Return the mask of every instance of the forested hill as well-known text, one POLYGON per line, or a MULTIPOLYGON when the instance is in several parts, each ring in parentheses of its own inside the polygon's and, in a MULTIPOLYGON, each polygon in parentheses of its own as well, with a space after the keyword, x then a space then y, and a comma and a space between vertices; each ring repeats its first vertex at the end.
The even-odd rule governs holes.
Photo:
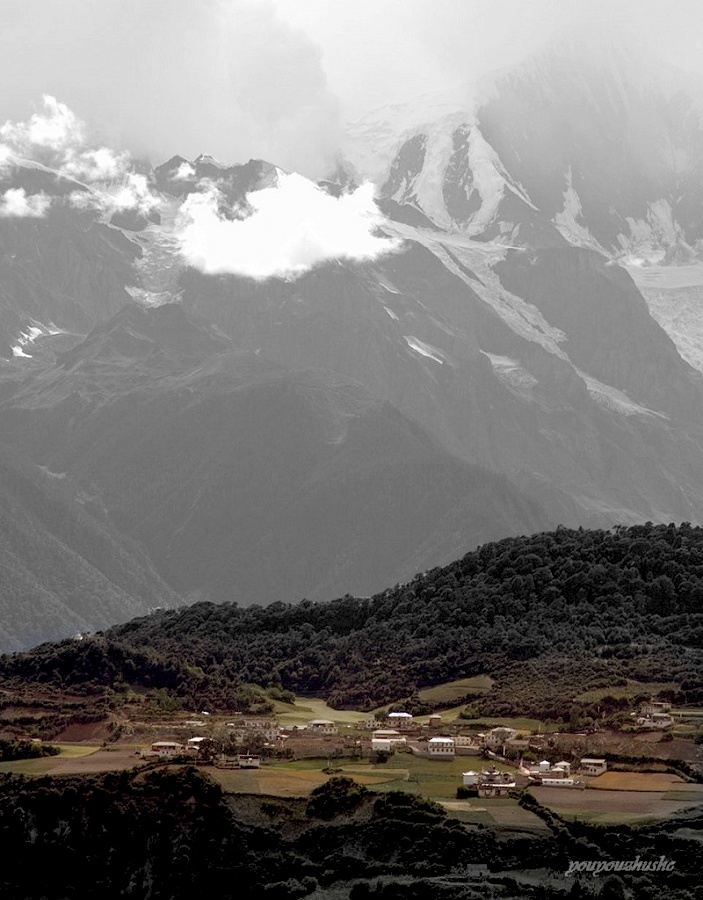
POLYGON ((597 531, 563 529, 484 545, 453 564, 427 572, 371 598, 346 597, 327 603, 274 604, 265 608, 201 603, 183 609, 153 613, 84 640, 42 645, 31 652, 1 658, 0 676, 53 681, 68 686, 143 683, 164 688, 183 698, 208 697, 212 706, 226 706, 232 685, 250 683, 323 695, 333 704, 368 708, 412 695, 416 688, 464 676, 491 672, 503 686, 523 685, 523 710, 545 714, 552 712, 556 692, 569 702, 564 685, 572 684, 575 693, 622 678, 676 682, 684 700, 700 696, 703 679, 703 529, 687 525, 654 526, 650 524, 597 531), (547 684, 543 698, 536 684, 547 684))

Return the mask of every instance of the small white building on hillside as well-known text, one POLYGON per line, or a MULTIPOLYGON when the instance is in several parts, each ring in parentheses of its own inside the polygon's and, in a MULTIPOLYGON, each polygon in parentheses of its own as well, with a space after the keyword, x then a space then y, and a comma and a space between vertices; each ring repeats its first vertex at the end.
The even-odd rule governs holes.
POLYGON ((407 741, 406 737, 401 735, 396 729, 378 729, 372 733, 372 741, 377 740, 384 740, 389 741, 392 746, 406 745, 407 741))
POLYGON ((656 712, 649 715, 640 716, 636 720, 636 724, 641 727, 655 729, 666 729, 671 727, 675 724, 674 720, 670 714, 665 712, 656 712))
POLYGON ((597 776, 607 771, 607 764, 605 758, 581 758, 581 770, 584 775, 597 776))
POLYGON ((453 759, 455 755, 455 742, 453 738, 438 736, 431 738, 428 742, 428 753, 430 758, 441 759, 453 759))
POLYGON ((163 757, 169 757, 181 754, 185 751, 184 745, 178 742, 172 741, 158 741, 151 744, 151 751, 163 757))
POLYGON ((393 727, 397 727, 401 729, 407 729, 412 724, 413 716, 406 712, 392 712, 388 714, 388 724, 393 727))
POLYGON ((518 734, 517 730, 509 727, 501 726, 492 729, 485 735, 484 742, 486 747, 492 750, 496 750, 502 747, 505 742, 516 739, 518 734))
POLYGON ((324 719, 318 719, 308 722, 307 727, 308 730, 317 734, 328 735, 335 735, 337 732, 337 727, 333 721, 324 719))

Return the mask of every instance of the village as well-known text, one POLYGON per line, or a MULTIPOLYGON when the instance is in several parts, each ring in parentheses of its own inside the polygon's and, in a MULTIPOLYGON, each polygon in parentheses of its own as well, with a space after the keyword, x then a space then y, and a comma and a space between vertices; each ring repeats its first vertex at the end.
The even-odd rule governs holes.
MULTIPOLYGON (((441 805, 466 825, 485 823, 538 833, 545 823, 522 803, 527 793, 559 815, 597 822, 641 822, 666 817, 703 801, 703 708, 675 708, 656 694, 645 693, 641 683, 621 687, 641 699, 629 706, 616 725, 600 720, 579 729, 566 722, 546 722, 522 716, 478 718, 467 714, 466 692, 491 691, 491 680, 484 676, 474 676, 420 690, 423 711, 415 714, 401 703, 367 713, 331 708, 321 697, 291 696, 282 698, 259 696, 260 711, 226 711, 204 706, 188 710, 169 702, 161 693, 132 692, 109 719, 71 723, 43 740, 56 745, 59 754, 0 762, 0 772, 62 776, 191 765, 202 768, 227 795, 301 798, 336 776, 349 778, 370 791, 401 791, 416 794, 441 805)), ((0 709, 0 733, 30 742, 41 740, 26 727, 36 728, 37 718, 25 723, 27 707, 0 709)))
MULTIPOLYGON (((504 725, 478 731, 460 719, 444 722, 440 713, 416 718, 406 711, 392 711, 347 723, 325 718, 314 718, 299 724, 283 724, 274 717, 235 716, 223 724, 214 724, 207 712, 171 729, 196 732, 187 737, 161 738, 136 751, 143 760, 168 762, 183 759, 208 763, 220 768, 257 769, 280 760, 326 760, 331 772, 333 762, 348 758, 392 765, 393 758, 409 755, 434 762, 438 766, 465 756, 466 767, 457 783, 457 796, 477 796, 485 799, 506 797, 527 787, 584 790, 590 780, 609 770, 605 756, 568 754, 570 759, 558 758, 558 746, 553 735, 537 734, 504 725)), ((664 732, 674 726, 669 704, 661 701, 651 701, 642 705, 632 724, 632 729, 644 732, 664 732)))

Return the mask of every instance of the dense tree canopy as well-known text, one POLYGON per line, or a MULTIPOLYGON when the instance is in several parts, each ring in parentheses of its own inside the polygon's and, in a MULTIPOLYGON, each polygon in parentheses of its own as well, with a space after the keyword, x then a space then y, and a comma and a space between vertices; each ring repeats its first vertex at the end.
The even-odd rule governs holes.
POLYGON ((510 693, 526 682, 531 688, 521 700, 522 713, 554 714, 554 694, 561 694, 566 712, 571 701, 565 683, 577 691, 612 684, 623 678, 672 681, 680 686, 680 700, 700 700, 703 689, 703 529, 686 524, 659 526, 649 524, 605 530, 564 529, 484 545, 451 565, 429 571, 368 599, 346 596, 328 603, 309 602, 242 608, 234 604, 199 603, 184 609, 158 612, 81 641, 66 641, 0 659, 0 674, 82 687, 136 683, 165 689, 185 699, 206 697, 219 708, 245 707, 244 685, 251 684, 325 696, 332 704, 368 708, 406 696, 419 687, 487 671, 498 678, 492 702, 500 702, 502 685, 510 693), (551 685, 551 701, 541 697, 539 684, 551 685))

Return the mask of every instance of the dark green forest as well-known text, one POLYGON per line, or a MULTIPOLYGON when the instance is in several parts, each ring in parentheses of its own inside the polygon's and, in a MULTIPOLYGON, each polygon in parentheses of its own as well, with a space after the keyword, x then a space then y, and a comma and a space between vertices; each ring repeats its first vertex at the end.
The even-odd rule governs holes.
POLYGON ((464 826, 433 803, 403 792, 373 793, 346 778, 335 778, 313 791, 309 800, 226 795, 206 775, 192 767, 62 778, 0 775, 0 830, 5 862, 0 873, 1 896, 26 899, 148 897, 152 900, 187 897, 254 898, 293 898, 307 896, 319 888, 338 887, 338 896, 357 898, 367 896, 464 900, 486 897, 527 898, 624 897, 625 884, 639 898, 693 899, 703 874, 696 836, 701 828, 700 813, 681 814, 677 819, 637 829, 567 823, 526 795, 524 802, 547 823, 544 833, 527 835, 480 825, 464 826), (673 863, 673 871, 563 879, 570 860, 630 860, 639 856, 646 861, 665 857, 673 863), (465 875, 467 865, 483 868, 479 880, 465 875))
POLYGON ((117 691, 134 684, 163 689, 186 704, 207 702, 214 710, 243 708, 262 699, 250 686, 324 696, 331 705, 367 709, 413 695, 421 687, 486 672, 496 679, 495 689, 474 703, 480 713, 505 714, 513 712, 551 718, 568 715, 573 696, 589 688, 609 686, 626 679, 671 681, 679 686, 671 699, 678 703, 703 701, 703 528, 646 524, 605 530, 565 529, 486 544, 450 565, 429 571, 370 598, 345 597, 329 602, 275 603, 266 607, 200 603, 183 609, 156 612, 83 640, 44 644, 30 652, 0 658, 0 677, 42 682, 79 692, 117 691))

